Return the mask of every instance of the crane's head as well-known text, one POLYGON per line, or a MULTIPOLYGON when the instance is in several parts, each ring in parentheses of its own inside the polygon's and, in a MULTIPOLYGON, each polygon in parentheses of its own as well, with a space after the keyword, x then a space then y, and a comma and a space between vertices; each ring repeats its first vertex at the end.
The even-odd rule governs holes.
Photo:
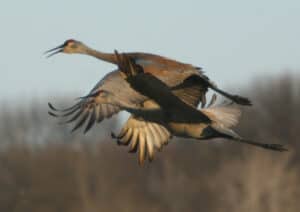
POLYGON ((50 57, 58 53, 66 53, 70 54, 75 53, 85 53, 87 46, 85 46, 82 42, 72 39, 67 39, 63 44, 59 46, 49 50, 44 53, 47 54, 49 53, 50 54, 46 57, 50 57))

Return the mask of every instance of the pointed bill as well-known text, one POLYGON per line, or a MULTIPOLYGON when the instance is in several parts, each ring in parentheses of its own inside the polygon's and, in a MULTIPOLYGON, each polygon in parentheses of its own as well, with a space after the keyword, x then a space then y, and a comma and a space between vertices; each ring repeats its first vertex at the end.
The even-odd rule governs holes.
POLYGON ((65 47, 65 44, 63 44, 59 46, 52 49, 48 50, 45 52, 43 53, 45 54, 49 54, 45 57, 48 58, 58 53, 62 52, 64 47, 65 47))

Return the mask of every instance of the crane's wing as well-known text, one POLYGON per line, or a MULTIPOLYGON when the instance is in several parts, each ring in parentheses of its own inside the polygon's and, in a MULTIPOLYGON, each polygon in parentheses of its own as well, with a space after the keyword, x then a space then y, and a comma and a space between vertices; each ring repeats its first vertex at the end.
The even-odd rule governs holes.
POLYGON ((84 125, 87 121, 87 124, 84 130, 84 134, 85 133, 97 122, 101 122, 104 118, 109 118, 120 111, 120 108, 116 106, 107 104, 101 104, 97 103, 96 96, 90 97, 83 97, 81 100, 71 107, 61 110, 57 109, 50 103, 48 103, 50 109, 51 109, 48 113, 53 116, 56 117, 64 118, 65 120, 61 123, 67 123, 76 122, 72 130, 72 132, 84 125))
POLYGON ((189 123, 199 122, 210 123, 211 120, 204 114, 200 111, 193 107, 192 107, 185 103, 172 93, 168 86, 160 80, 151 74, 147 73, 144 73, 143 68, 139 65, 134 63, 134 61, 124 54, 119 54, 115 51, 117 59, 119 68, 124 74, 124 78, 128 81, 132 88, 144 95, 155 101, 161 108, 164 112, 167 117, 168 117, 168 121, 180 122, 189 123))
POLYGON ((130 145, 130 152, 136 152, 138 149, 139 155, 138 160, 141 165, 143 164, 148 154, 149 161, 153 161, 155 149, 161 151, 163 145, 166 145, 171 138, 170 132, 163 126, 153 122, 146 121, 140 117, 135 117, 137 116, 132 115, 127 121, 117 136, 112 132, 112 137, 117 139, 119 145, 130 145))
POLYGON ((171 88, 172 93, 176 96, 180 98, 182 101, 191 106, 197 108, 197 107, 201 101, 202 108, 203 107, 204 107, 206 103, 206 93, 208 90, 206 85, 199 83, 195 83, 193 79, 191 78, 187 78, 179 85, 171 88))
POLYGON ((79 102, 78 102, 73 106, 69 108, 61 110, 56 109, 49 103, 50 109, 49 114, 57 117, 64 118, 66 123, 74 122, 77 121, 73 129, 75 130, 82 126, 85 122, 89 122, 88 123, 84 131, 86 132, 93 126, 95 122, 101 122, 103 119, 108 118, 122 110, 121 104, 126 105, 134 107, 139 104, 140 104, 148 98, 133 90, 130 86, 124 79, 121 72, 118 69, 109 73, 101 80, 97 83, 87 96, 81 97, 79 102), (117 105, 106 104, 106 99, 101 97, 101 91, 107 91, 113 94, 118 101, 120 102, 120 105, 117 105))

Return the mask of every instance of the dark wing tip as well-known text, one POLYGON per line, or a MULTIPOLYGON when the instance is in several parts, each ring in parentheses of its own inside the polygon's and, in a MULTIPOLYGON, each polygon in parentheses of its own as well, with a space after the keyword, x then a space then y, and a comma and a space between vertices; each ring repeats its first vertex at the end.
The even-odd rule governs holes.
POLYGON ((194 66, 195 69, 201 71, 203 70, 203 68, 199 66, 194 66))
POLYGON ((132 153, 136 153, 138 149, 138 145, 135 145, 134 148, 128 150, 130 151, 127 152, 132 153))
POLYGON ((49 108, 53 110, 53 111, 57 111, 57 110, 49 101, 48 104, 49 108))
POLYGON ((232 99, 234 102, 241 105, 250 106, 252 105, 251 101, 247 98, 241 96, 235 95, 234 95, 232 99))
POLYGON ((148 161, 151 162, 154 160, 154 154, 152 155, 148 155, 148 161))
POLYGON ((83 112, 83 114, 82 114, 80 119, 79 120, 75 125, 71 131, 72 132, 74 132, 75 131, 83 125, 88 117, 89 113, 87 112, 83 112))
POLYGON ((49 115, 54 117, 58 117, 58 115, 50 111, 48 111, 48 113, 49 115))
POLYGON ((129 143, 125 143, 120 140, 121 138, 122 140, 122 136, 118 136, 113 132, 111 130, 111 138, 117 141, 116 142, 116 143, 121 146, 127 146, 128 144, 129 143))
POLYGON ((86 134, 91 128, 94 124, 96 119, 95 109, 93 109, 93 111, 90 116, 90 118, 86 127, 84 131, 84 134, 86 134))
POLYGON ((111 131, 111 138, 114 139, 118 139, 118 135, 117 137, 115 133, 111 131))

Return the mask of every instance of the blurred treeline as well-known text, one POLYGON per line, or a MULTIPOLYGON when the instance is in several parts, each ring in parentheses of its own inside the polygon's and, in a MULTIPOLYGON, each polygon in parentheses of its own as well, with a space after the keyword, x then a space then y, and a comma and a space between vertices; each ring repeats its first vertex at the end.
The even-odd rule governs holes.
POLYGON ((148 163, 143 167, 138 166, 136 155, 127 153, 127 148, 118 146, 110 138, 110 131, 120 124, 115 119, 96 126, 86 136, 79 132, 71 134, 69 127, 57 124, 47 113, 47 100, 12 109, 6 106, 0 112, 1 123, 0 128, 1 143, 0 162, 0 212, 82 212, 107 211, 188 211, 275 212, 300 212, 300 140, 300 83, 299 78, 285 76, 277 78, 264 77, 255 79, 250 86, 244 86, 240 92, 252 99, 254 106, 250 108, 245 108, 241 122, 236 130, 243 136, 264 142, 281 143, 288 145, 289 151, 282 153, 269 151, 249 146, 221 140, 205 141, 174 139, 156 157, 152 163, 148 163))

